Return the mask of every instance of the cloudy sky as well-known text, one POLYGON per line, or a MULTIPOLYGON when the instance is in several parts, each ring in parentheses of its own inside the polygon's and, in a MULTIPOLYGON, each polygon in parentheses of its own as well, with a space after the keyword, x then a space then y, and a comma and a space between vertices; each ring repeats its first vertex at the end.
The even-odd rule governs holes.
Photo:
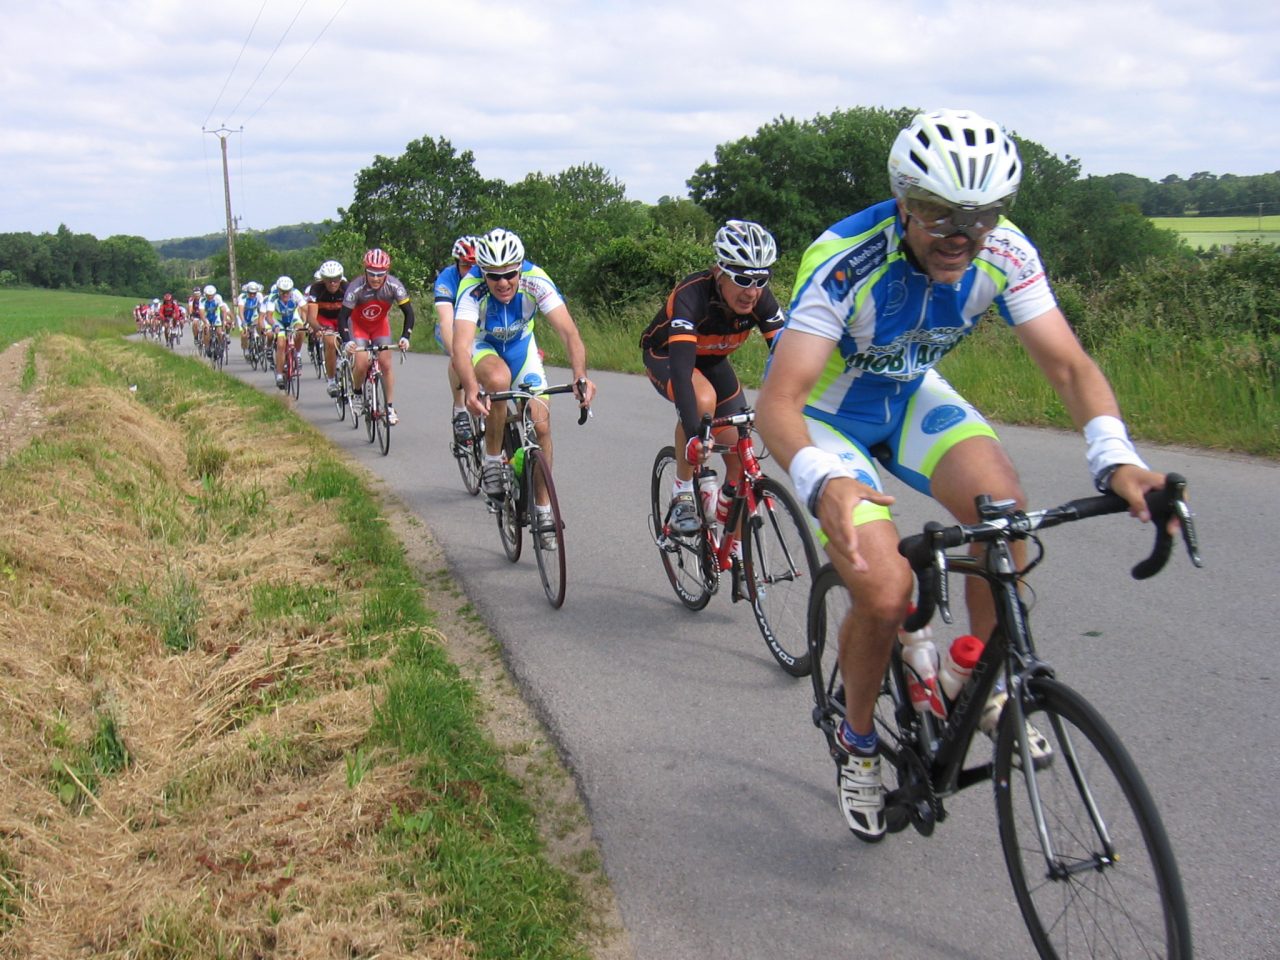
POLYGON ((0 26, 0 231, 52 232, 63 222, 76 233, 140 235, 153 240, 218 232, 226 227, 219 135, 207 132, 226 128, 232 205, 242 228, 259 229, 332 217, 351 201, 354 176, 378 155, 395 156, 418 137, 446 137, 458 151, 471 150, 481 175, 514 183, 535 170, 552 174, 579 163, 599 163, 625 184, 630 197, 647 202, 686 194, 686 180, 722 144, 750 134, 777 116, 804 119, 854 106, 971 107, 1060 155, 1077 157, 1088 175, 1127 172, 1153 179, 1202 171, 1245 175, 1280 170, 1280 5, 1199 0, 1064 0, 999 4, 959 0, 736 0, 541 0, 443 4, 423 0, 39 0, 6 3, 0 26))

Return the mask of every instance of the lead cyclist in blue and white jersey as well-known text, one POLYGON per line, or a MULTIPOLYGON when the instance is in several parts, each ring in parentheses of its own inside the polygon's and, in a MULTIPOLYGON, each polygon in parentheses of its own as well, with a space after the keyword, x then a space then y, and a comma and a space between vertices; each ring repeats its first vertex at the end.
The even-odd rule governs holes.
MULTIPOLYGON (((544 270, 525 259, 525 249, 518 235, 499 227, 482 236, 476 243, 476 265, 460 283, 454 314, 452 360, 460 378, 467 406, 473 413, 486 417, 485 445, 482 482, 486 495, 494 499, 503 493, 501 446, 506 415, 505 403, 491 409, 487 396, 481 396, 481 389, 488 393, 509 390, 512 384, 548 385, 534 333, 535 317, 540 314, 563 341, 574 381, 585 381, 585 387, 577 398, 581 407, 590 406, 596 387, 587 377, 586 350, 579 331, 557 287, 544 270)), ((551 463, 552 451, 549 407, 536 423, 538 442, 551 463)))
MULTIPOLYGON (((769 450, 789 471, 798 495, 818 522, 826 549, 855 600, 841 629, 839 659, 848 712, 833 745, 840 806, 849 829, 862 840, 878 841, 885 833, 884 798, 873 713, 880 683, 911 598, 912 571, 896 550, 899 538, 875 463, 941 504, 962 523, 977 522, 975 496, 982 493, 1026 505, 1018 475, 990 424, 932 368, 975 327, 993 303, 1055 390, 1086 440, 1088 464, 1099 490, 1114 489, 1143 521, 1149 519, 1142 495, 1164 484, 1164 476, 1147 469, 1130 441, 1109 382, 1082 348, 1057 304, 1035 247, 1007 217, 1023 172, 1016 146, 1001 127, 971 112, 947 110, 918 114, 891 147, 888 166, 893 197, 834 224, 810 246, 801 262, 787 324, 773 353, 757 403, 758 427, 769 450)), ((990 593, 977 578, 965 578, 971 632, 989 638, 995 620, 990 593)), ((983 713, 982 730, 993 734, 1005 697, 997 692, 983 713)), ((1038 762, 1048 760, 1048 744, 1030 727, 1027 744, 1038 762)))

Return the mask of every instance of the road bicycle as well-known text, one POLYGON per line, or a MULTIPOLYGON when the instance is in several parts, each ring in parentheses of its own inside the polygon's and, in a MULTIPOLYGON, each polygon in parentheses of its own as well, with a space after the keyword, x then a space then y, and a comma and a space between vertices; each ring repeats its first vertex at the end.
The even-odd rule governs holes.
POLYGON ((208 351, 208 358, 214 368, 220 370, 224 368, 227 356, 228 346, 228 338, 222 325, 218 325, 212 330, 208 351))
MULTIPOLYGON (((284 365, 282 373, 284 378, 284 391, 287 397, 291 395, 296 401, 300 395, 301 371, 301 360, 299 352, 294 348, 291 335, 284 338, 284 365)), ((274 359, 271 365, 272 372, 274 370, 274 359)))
MULTIPOLYGON (((391 436, 391 425, 388 419, 384 377, 378 358, 383 351, 397 348, 387 344, 379 345, 370 344, 360 347, 369 354, 369 367, 360 390, 361 400, 361 414, 365 422, 367 438, 370 443, 377 442, 382 455, 386 456, 389 452, 391 436)), ((400 360, 403 364, 405 350, 400 348, 400 360)))
MULTIPOLYGON (((511 562, 518 562, 522 551, 522 530, 529 528, 540 577, 547 599, 553 608, 562 607, 566 591, 566 570, 564 526, 548 458, 537 440, 536 424, 548 411, 546 396, 569 393, 580 397, 586 386, 585 379, 543 388, 524 384, 511 390, 480 394, 495 402, 507 403, 507 414, 502 447, 504 481, 502 497, 487 502, 495 514, 505 554, 511 562), (545 512, 534 509, 540 493, 549 509, 545 512)), ((482 450, 485 422, 482 418, 474 435, 477 451, 482 450)), ((580 406, 578 424, 583 425, 591 414, 589 408, 580 406)))
POLYGON ((248 337, 243 352, 245 360, 252 370, 257 370, 264 359, 265 353, 264 339, 256 324, 252 324, 248 332, 248 337))
MULTIPOLYGON (((979 523, 969 525, 926 524, 923 533, 901 539, 898 551, 908 559, 920 586, 917 607, 904 624, 904 631, 920 630, 938 609, 950 624, 948 570, 986 581, 996 603, 997 623, 970 675, 941 720, 913 708, 907 686, 913 675, 895 644, 874 713, 886 790, 886 828, 891 834, 911 825, 925 837, 948 815, 943 800, 974 784, 993 782, 1001 848, 1017 902, 1038 953, 1043 959, 1083 956, 1190 958, 1192 951, 1187 907, 1174 855, 1152 797, 1119 737, 1085 698, 1058 679, 1052 666, 1037 654, 1020 585, 1045 556, 1037 530, 1129 509, 1126 501, 1111 493, 1025 513, 1012 502, 977 497, 979 523), (999 718, 993 759, 966 767, 966 758, 988 700, 1001 677, 1008 695, 999 718), (1038 552, 1019 570, 1010 543, 1030 540, 1038 552), (1028 724, 1044 736, 1047 748, 1032 756, 1028 724), (946 552, 968 544, 988 545, 979 556, 946 552)), ((809 637, 815 705, 811 714, 836 759, 844 757, 834 737, 846 709, 837 658, 839 627, 850 609, 851 597, 834 568, 826 564, 810 596, 809 637)), ((1173 540, 1166 527, 1177 516, 1192 564, 1201 566, 1193 519, 1185 500, 1185 479, 1168 473, 1165 487, 1146 497, 1157 534, 1152 554, 1132 569, 1134 579, 1153 577, 1168 562, 1173 540)))
POLYGON ((307 348, 309 356, 318 378, 324 379, 326 370, 325 368, 324 347, 322 335, 318 334, 308 326, 306 333, 307 348))
POLYGON ((483 459, 483 441, 481 421, 473 414, 468 413, 471 431, 471 438, 464 442, 457 439, 453 427, 453 415, 451 411, 449 429, 451 454, 455 458, 464 487, 468 494, 474 496, 478 494, 481 488, 483 459))
POLYGON ((345 420, 349 412, 352 429, 357 429, 359 425, 359 417, 352 402, 355 395, 353 383, 352 364, 351 358, 343 350, 339 349, 335 361, 335 379, 339 390, 333 399, 335 404, 339 421, 345 420))
POLYGON ((671 530, 670 519, 677 460, 674 446, 663 447, 655 459, 651 476, 650 530, 669 581, 681 603, 692 611, 702 610, 719 587, 724 571, 732 575, 732 601, 748 600, 767 648, 785 672, 800 678, 809 672, 806 624, 808 595, 821 563, 804 513, 787 487, 763 473, 753 439, 755 411, 748 411, 716 418, 704 414, 699 433, 703 443, 713 454, 729 452, 737 455, 744 470, 722 523, 708 513, 701 490, 707 479, 699 470, 694 472, 694 497, 699 519, 699 532, 685 537, 671 530), (731 444, 713 443, 714 431, 728 427, 736 428, 736 440, 731 444), (734 554, 737 542, 742 543, 741 560, 734 554))

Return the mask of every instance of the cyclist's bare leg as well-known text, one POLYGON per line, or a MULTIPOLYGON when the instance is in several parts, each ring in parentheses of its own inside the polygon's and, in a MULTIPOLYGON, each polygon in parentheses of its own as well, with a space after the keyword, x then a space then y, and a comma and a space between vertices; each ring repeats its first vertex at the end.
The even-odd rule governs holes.
POLYGON ((386 400, 389 406, 393 405, 394 387, 394 369, 391 351, 385 350, 378 355, 378 362, 382 373, 386 400))
MULTIPOLYGON (((535 431, 541 451, 546 460, 548 469, 552 470, 553 449, 552 440, 550 407, 546 404, 535 401, 530 405, 534 412, 535 431)), ((549 498, 543 485, 539 482, 535 491, 535 500, 538 505, 545 506, 549 503, 549 498)))
MULTIPOLYGON (((511 370, 501 358, 494 354, 488 354, 481 357, 474 365, 477 379, 484 390, 489 393, 509 390, 511 386, 511 370)), ((506 402, 501 403, 491 403, 489 413, 486 418, 485 441, 485 453, 493 457, 501 452, 503 433, 506 421, 506 402)))
MULTIPOLYGON (((995 500, 1014 499, 1020 509, 1026 507, 1026 497, 1013 464, 1002 445, 990 437, 976 436, 962 441, 950 449, 941 459, 931 478, 932 494, 959 522, 969 524, 977 522, 978 518, 974 498, 981 493, 989 493, 995 500)), ((995 624, 995 611, 990 589, 979 577, 965 577, 966 597, 971 632, 984 640, 989 638, 995 624)), ((1025 557, 1025 544, 1016 540, 1013 545, 1015 559, 1021 566, 1025 557)), ((972 552, 976 555, 982 552, 982 545, 974 545, 972 552)))
POLYGON ((337 331, 331 328, 321 326, 320 330, 323 336, 326 375, 329 380, 336 378, 337 331))
POLYGON ((909 566, 898 553, 899 534, 893 521, 878 518, 857 527, 859 551, 867 561, 868 571, 858 573, 843 558, 828 554, 852 594, 854 602, 840 630, 839 666, 844 681, 847 717, 855 732, 866 734, 872 731, 874 708, 898 629, 907 613, 913 581, 909 566))
POLYGON ((282 376, 285 368, 285 353, 288 337, 284 330, 280 330, 276 335, 275 358, 275 369, 277 374, 282 376))

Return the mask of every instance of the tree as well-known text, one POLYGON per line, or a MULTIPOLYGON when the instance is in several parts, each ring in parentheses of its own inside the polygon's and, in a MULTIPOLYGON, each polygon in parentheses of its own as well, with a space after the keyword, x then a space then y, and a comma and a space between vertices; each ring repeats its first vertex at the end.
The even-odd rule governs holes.
POLYGON ((494 188, 476 172, 472 151, 457 154, 447 138, 433 140, 424 137, 408 144, 403 154, 394 158, 376 156, 373 164, 357 173, 354 200, 348 209, 340 211, 344 225, 361 236, 365 246, 386 248, 396 259, 395 271, 400 277, 430 282, 439 266, 447 261, 457 235, 479 232, 484 202, 494 188))
POLYGON ((783 251, 803 249, 828 225, 889 195, 886 162, 890 145, 915 112, 909 109, 856 108, 802 122, 780 117, 748 137, 717 147, 714 164, 702 164, 688 181, 691 197, 718 222, 734 217, 760 222, 773 233, 783 251))

